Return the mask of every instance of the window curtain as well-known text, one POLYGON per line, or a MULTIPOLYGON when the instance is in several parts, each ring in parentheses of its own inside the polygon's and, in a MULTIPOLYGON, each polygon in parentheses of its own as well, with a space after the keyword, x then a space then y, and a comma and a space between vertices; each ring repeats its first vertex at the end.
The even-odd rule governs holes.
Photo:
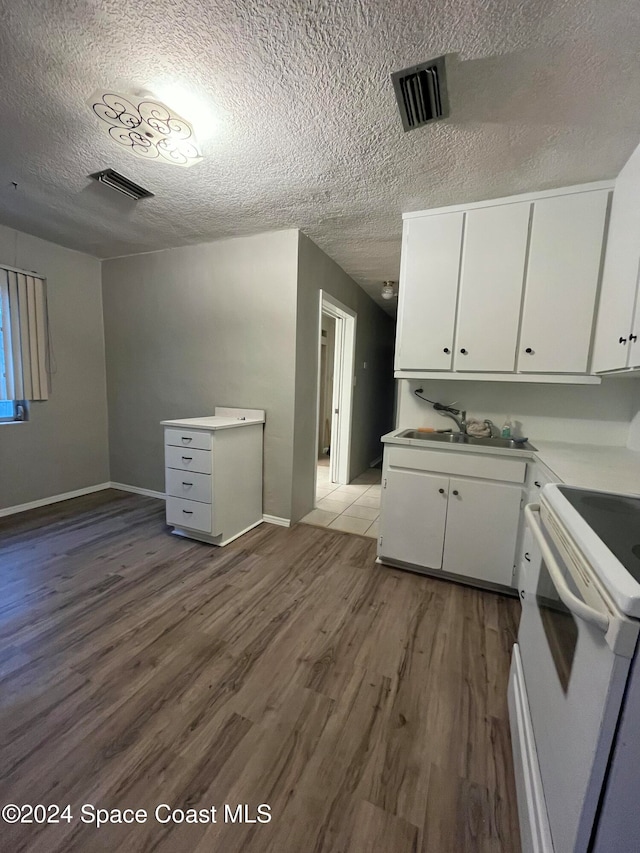
POLYGON ((42 278, 0 267, 0 297, 2 301, 3 339, 5 370, 4 376, 0 375, 0 399, 17 400, 47 400, 49 395, 48 354, 48 336, 46 302, 46 281, 42 278))

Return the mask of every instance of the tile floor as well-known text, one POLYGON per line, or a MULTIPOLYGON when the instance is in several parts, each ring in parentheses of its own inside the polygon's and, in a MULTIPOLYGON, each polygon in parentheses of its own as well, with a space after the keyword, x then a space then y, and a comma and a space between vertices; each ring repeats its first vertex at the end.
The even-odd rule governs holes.
POLYGON ((317 472, 316 508, 301 520, 303 523, 378 538, 378 522, 380 507, 381 469, 369 469, 358 477, 349 485, 339 486, 331 482, 328 460, 319 460, 317 472))

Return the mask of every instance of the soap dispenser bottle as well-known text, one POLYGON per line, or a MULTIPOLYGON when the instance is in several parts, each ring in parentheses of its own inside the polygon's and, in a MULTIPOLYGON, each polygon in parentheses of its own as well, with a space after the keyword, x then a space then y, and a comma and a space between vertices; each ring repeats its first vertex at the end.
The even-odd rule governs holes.
POLYGON ((501 430, 501 434, 502 438, 512 438, 512 422, 510 416, 507 417, 503 425, 501 430))

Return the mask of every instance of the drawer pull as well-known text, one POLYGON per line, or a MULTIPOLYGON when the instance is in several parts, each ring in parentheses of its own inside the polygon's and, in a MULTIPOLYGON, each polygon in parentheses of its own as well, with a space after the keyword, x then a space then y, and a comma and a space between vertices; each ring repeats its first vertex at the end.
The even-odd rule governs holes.
POLYGON ((182 442, 190 442, 194 439, 192 437, 188 437, 182 436, 181 438, 182 442))
POLYGON ((193 485, 193 483, 184 482, 183 480, 182 484, 183 486, 188 487, 192 487, 193 485))
POLYGON ((182 512, 185 514, 193 514, 193 511, 191 511, 183 509, 182 512))
POLYGON ((531 562, 531 560, 530 556, 528 552, 526 552, 525 551, 524 558, 527 562, 531 562))
POLYGON ((193 457, 189 457, 183 456, 181 457, 183 461, 192 461, 193 459, 193 457))
POLYGON ((538 481, 534 481, 534 485, 538 488, 542 487, 541 486, 541 483, 538 481))

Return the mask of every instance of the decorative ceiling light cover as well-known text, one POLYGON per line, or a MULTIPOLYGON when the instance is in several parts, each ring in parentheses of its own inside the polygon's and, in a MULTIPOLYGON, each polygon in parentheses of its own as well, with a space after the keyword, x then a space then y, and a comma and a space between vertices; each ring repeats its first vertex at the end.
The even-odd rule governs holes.
POLYGON ((157 160, 187 168, 203 159, 192 126, 164 103, 148 97, 126 96, 110 92, 98 92, 91 98, 90 105, 105 133, 115 142, 139 157, 149 160, 157 160))

